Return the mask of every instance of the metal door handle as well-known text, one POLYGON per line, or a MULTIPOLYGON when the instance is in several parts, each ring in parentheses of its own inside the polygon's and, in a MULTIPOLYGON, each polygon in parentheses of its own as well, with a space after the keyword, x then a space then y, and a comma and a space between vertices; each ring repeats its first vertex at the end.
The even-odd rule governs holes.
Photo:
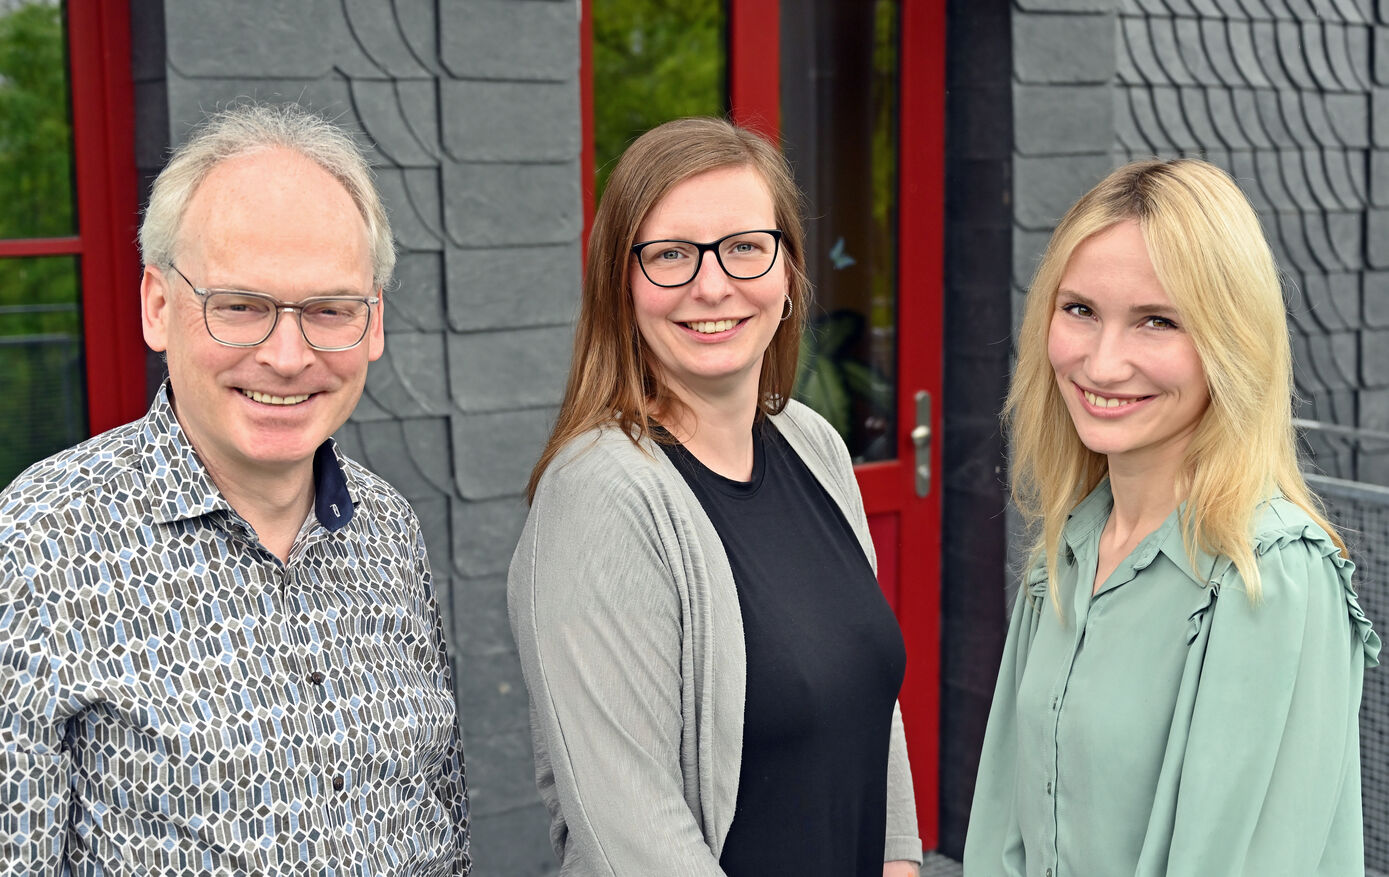
POLYGON ((909 434, 915 449, 914 457, 915 469, 915 489, 917 497, 924 498, 929 494, 931 482, 931 466, 930 455, 932 434, 931 425, 931 397, 927 391, 921 390, 915 393, 916 424, 909 434))

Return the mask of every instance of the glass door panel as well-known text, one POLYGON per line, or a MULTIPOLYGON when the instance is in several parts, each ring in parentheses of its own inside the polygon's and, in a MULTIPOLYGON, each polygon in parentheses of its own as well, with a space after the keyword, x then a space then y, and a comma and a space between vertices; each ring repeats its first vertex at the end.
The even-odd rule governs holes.
POLYGON ((593 130, 597 191, 600 195, 613 165, 634 138, 667 120, 693 115, 721 116, 726 112, 727 16, 723 0, 684 0, 678 4, 656 0, 591 0, 592 32, 593 130))
POLYGON ((899 0, 871 0, 859 3, 809 0, 781 18, 782 143, 807 199, 807 261, 817 304, 803 347, 796 396, 821 413, 842 435, 856 464, 896 457, 897 362, 898 60, 899 0))

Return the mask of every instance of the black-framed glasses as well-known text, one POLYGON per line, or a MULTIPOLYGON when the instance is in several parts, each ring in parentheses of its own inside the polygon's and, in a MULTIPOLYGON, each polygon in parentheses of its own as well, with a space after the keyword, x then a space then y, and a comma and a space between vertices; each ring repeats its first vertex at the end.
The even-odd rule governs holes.
POLYGON ((257 346, 267 340, 275 330, 282 311, 296 312, 301 334, 308 346, 315 350, 328 352, 348 350, 357 346, 365 337, 370 325, 372 309, 380 301, 379 297, 321 296, 307 298, 297 302, 286 302, 263 293, 240 290, 197 287, 171 262, 169 266, 202 301, 204 323, 213 340, 225 346, 245 348, 257 346))
POLYGON ((768 273, 776 262, 783 231, 775 229, 736 232, 709 243, 664 239, 636 243, 631 249, 648 280, 655 285, 668 288, 682 286, 692 281, 698 273, 705 253, 712 251, 721 269, 731 278, 745 280, 755 279, 768 273))

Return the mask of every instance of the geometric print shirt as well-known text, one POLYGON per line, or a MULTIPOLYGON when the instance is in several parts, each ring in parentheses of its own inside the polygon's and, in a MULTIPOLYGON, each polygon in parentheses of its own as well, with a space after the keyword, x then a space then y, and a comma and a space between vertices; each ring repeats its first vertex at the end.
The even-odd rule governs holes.
POLYGON ((315 505, 285 563, 266 549, 212 483, 173 415, 167 383, 145 417, 33 465, 0 494, 0 874, 32 875, 466 875, 470 868, 467 797, 452 682, 421 529, 408 503, 386 483, 338 453, 330 438, 314 459, 315 505))

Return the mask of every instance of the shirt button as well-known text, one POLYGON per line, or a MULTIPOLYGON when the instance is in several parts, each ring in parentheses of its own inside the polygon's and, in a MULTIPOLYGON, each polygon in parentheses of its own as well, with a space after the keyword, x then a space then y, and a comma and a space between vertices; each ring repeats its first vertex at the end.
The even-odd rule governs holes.
POLYGON ((325 681, 326 678, 323 672, 316 670, 308 675, 311 682, 316 685, 322 685, 325 681))
POLYGON ((342 791, 345 784, 344 778, 341 775, 333 777, 332 782, 332 786, 335 791, 342 791))
POLYGON ((1049 866, 1045 871, 1045 877, 1052 877, 1052 870, 1049 866))
POLYGON ((1051 708, 1054 712, 1057 708, 1059 697, 1053 697, 1051 704, 1051 708))
POLYGON ((1053 787, 1051 782, 1046 783, 1046 794, 1051 795, 1053 787))

